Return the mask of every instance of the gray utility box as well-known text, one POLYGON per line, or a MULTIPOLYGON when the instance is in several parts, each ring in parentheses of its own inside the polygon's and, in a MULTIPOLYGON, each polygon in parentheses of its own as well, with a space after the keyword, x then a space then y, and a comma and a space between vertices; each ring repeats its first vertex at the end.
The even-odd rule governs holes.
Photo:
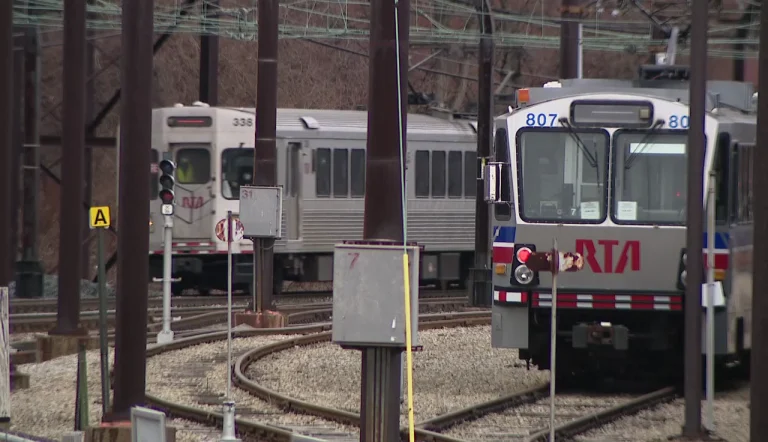
POLYGON ((240 186, 240 200, 239 217, 244 227, 244 238, 274 238, 279 240, 282 236, 281 226, 282 204, 282 187, 240 186))
MULTIPOLYGON (((403 257, 403 246, 344 244, 334 246, 333 311, 332 338, 334 343, 346 346, 368 346, 405 347, 405 311, 403 257)), ((418 347, 418 325, 419 247, 407 247, 409 259, 411 300, 412 347, 418 347)))

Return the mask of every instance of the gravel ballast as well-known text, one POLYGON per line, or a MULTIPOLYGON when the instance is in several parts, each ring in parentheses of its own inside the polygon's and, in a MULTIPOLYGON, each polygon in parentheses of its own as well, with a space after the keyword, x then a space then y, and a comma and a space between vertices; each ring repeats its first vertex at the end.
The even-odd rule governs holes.
MULTIPOLYGON (((227 346, 226 340, 208 344, 203 344, 177 351, 166 353, 150 358, 147 365, 147 393, 173 402, 186 404, 196 408, 221 412, 226 386, 228 371, 226 366, 227 346)), ((236 404, 236 416, 258 422, 296 429, 307 434, 319 434, 359 438, 357 429, 340 425, 329 421, 313 417, 284 412, 277 407, 252 396, 246 392, 233 386, 232 397, 236 404)), ((267 336, 265 337, 237 338, 233 340, 233 363, 237 357, 246 351, 295 336, 267 336)))
MULTIPOLYGON (((424 351, 414 353, 414 413, 416 422, 543 383, 549 378, 547 372, 529 371, 518 361, 516 351, 490 348, 490 326, 429 330, 418 333, 424 351)), ((250 378, 281 393, 317 404, 359 413, 361 356, 359 351, 344 350, 332 343, 323 343, 311 346, 290 349, 258 361, 249 367, 247 374, 250 378)), ((402 405, 401 425, 407 425, 406 404, 402 405)))

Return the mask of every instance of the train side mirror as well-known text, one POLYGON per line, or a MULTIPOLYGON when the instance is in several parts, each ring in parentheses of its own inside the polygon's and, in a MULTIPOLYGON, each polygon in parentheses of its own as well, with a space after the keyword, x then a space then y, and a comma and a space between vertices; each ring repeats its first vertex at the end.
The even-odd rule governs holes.
POLYGON ((499 204, 504 203, 501 199, 501 186, 502 184, 500 179, 501 175, 502 167, 504 167, 504 163, 492 162, 484 166, 483 175, 485 187, 484 194, 484 200, 490 204, 499 204))

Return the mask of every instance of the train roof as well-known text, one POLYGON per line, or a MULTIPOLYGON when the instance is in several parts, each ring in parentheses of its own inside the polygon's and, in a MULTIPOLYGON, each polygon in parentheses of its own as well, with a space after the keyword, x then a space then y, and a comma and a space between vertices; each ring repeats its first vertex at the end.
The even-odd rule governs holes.
MULTIPOLYGON (((277 129, 285 131, 322 131, 363 132, 367 131, 368 117, 368 111, 343 110, 304 109, 278 108, 277 113, 277 129)), ((476 121, 464 119, 449 119, 429 115, 409 113, 407 119, 407 132, 412 133, 432 133, 476 136, 476 121)), ((187 115, 207 115, 212 112, 223 113, 242 113, 255 115, 255 108, 233 107, 208 107, 203 105, 191 106, 180 106, 154 109, 170 116, 175 113, 187 115)))
MULTIPOLYGON (((622 94, 680 102, 687 105, 690 103, 689 96, 689 82, 685 81, 659 80, 627 80, 605 79, 569 79, 551 83, 543 87, 527 88, 528 97, 527 105, 535 104, 562 98, 580 96, 598 93, 609 93, 622 94)), ((751 83, 728 81, 707 81, 706 111, 710 112, 715 109, 726 107, 744 113, 752 113, 756 111, 755 100, 755 90, 751 83)))

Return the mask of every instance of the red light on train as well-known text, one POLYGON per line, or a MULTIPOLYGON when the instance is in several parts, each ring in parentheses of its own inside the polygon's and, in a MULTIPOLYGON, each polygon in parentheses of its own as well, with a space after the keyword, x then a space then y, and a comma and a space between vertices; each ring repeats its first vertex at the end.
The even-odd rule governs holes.
POLYGON ((529 248, 525 247, 523 247, 518 250, 516 254, 517 260, 521 263, 526 263, 530 256, 532 252, 529 248))

